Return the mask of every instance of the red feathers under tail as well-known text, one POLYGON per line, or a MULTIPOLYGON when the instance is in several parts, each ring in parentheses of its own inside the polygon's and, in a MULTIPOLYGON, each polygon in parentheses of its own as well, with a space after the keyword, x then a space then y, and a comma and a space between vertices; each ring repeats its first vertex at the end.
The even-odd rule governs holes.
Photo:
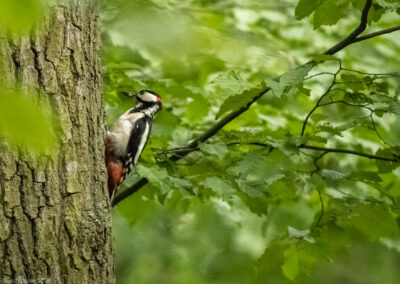
POLYGON ((121 178, 123 175, 123 164, 121 160, 116 156, 113 145, 113 141, 108 137, 106 137, 105 142, 105 163, 107 168, 108 176, 108 186, 110 198, 112 196, 114 191, 118 188, 121 182, 121 178))

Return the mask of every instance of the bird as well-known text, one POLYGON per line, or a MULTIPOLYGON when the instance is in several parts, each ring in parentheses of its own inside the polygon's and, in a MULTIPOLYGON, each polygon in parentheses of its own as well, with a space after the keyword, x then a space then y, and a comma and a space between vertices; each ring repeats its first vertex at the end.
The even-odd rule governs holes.
POLYGON ((140 156, 146 145, 150 135, 153 121, 158 112, 162 109, 162 98, 156 93, 149 90, 139 90, 141 91, 128 95, 136 97, 137 102, 136 106, 128 110, 120 116, 112 127, 110 131, 107 131, 104 141, 105 147, 105 160, 108 176, 108 188, 111 201, 117 190, 123 181, 137 163, 140 156))

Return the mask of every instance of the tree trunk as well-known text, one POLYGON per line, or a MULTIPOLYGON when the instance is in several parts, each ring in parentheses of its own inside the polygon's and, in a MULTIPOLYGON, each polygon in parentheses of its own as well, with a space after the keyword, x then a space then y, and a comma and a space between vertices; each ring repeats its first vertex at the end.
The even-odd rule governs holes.
POLYGON ((5 31, 0 31, 0 63, 5 82, 15 82, 23 88, 27 86, 34 88, 35 92, 28 95, 50 107, 58 123, 54 130, 59 135, 55 153, 39 157, 28 149, 18 150, 5 141, 0 141, 0 283, 114 283, 111 226, 111 212, 106 185, 106 173, 104 163, 104 147, 103 142, 105 121, 102 94, 102 82, 100 56, 100 36, 98 15, 94 2, 83 0, 76 0, 68 2, 55 4, 46 13, 46 18, 30 35, 17 37, 7 37, 5 31))

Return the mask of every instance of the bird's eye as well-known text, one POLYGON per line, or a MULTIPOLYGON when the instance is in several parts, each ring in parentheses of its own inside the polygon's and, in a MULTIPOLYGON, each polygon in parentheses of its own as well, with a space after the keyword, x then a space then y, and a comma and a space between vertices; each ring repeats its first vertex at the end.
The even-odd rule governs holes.
POLYGON ((142 95, 146 92, 143 90, 142 90, 138 93, 142 95))

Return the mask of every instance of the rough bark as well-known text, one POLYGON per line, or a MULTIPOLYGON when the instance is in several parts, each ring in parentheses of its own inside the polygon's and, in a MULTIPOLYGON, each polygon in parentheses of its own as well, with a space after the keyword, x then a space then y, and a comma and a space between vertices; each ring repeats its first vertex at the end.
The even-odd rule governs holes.
POLYGON ((15 82, 23 88, 27 86, 31 87, 28 95, 35 101, 50 106, 57 122, 54 130, 58 135, 56 150, 53 154, 39 156, 27 149, 18 149, 0 139, 0 283, 114 283, 113 267, 110 205, 107 197, 106 180, 103 152, 104 120, 100 55, 100 35, 97 11, 95 5, 85 0, 74 1, 55 4, 47 11, 45 20, 28 35, 18 37, 6 35, 6 31, 0 31, 0 62, 3 78, 8 82, 15 82))

